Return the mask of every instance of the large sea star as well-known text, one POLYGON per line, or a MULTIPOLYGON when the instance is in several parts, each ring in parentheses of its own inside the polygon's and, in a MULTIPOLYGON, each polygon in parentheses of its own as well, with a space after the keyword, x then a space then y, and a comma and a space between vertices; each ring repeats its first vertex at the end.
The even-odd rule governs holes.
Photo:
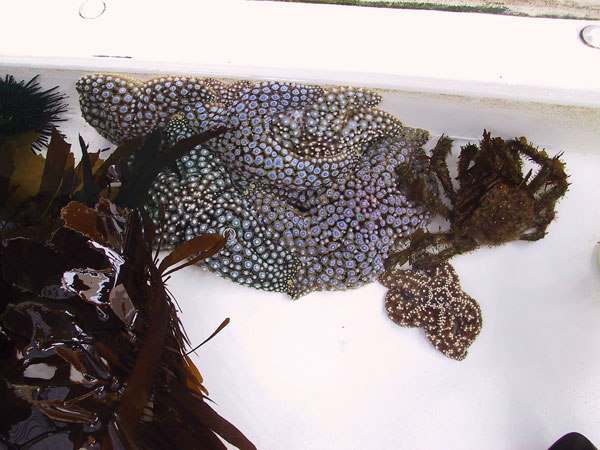
MULTIPOLYGON (((84 117, 105 136, 114 142, 147 133, 157 126, 163 126, 172 114, 181 114, 196 133, 216 124, 226 125, 228 131, 178 161, 177 170, 166 168, 155 183, 150 208, 156 214, 161 204, 167 212, 166 221, 160 224, 165 238, 173 244, 203 232, 231 230, 228 250, 207 262, 210 269, 234 281, 267 290, 285 291, 294 298, 314 290, 350 288, 374 280, 383 270, 383 262, 393 241, 425 226, 429 214, 408 201, 396 183, 396 170, 402 165, 416 166, 428 133, 403 127, 397 119, 375 107, 380 101, 378 94, 362 89, 339 87, 326 88, 285 82, 238 83, 226 84, 211 79, 203 80, 186 77, 161 77, 144 83, 108 75, 92 75, 81 79, 77 85, 84 117)), ((177 122, 171 137, 188 133, 183 122, 177 122)))

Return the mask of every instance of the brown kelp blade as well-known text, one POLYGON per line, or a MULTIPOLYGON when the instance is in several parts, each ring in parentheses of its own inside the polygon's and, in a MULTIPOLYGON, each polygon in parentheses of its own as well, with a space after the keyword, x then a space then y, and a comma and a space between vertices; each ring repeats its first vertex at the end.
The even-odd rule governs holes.
POLYGON ((230 320, 230 318, 226 318, 212 334, 202 342, 195 347, 189 351, 188 351, 186 355, 188 355, 193 352, 206 343, 216 336, 217 334, 229 324, 230 320))
POLYGON ((130 181, 122 187, 114 202, 121 206, 138 207, 146 203, 147 196, 151 185, 161 171, 197 146, 225 132, 227 127, 219 126, 180 141, 165 151, 160 152, 161 136, 159 129, 146 136, 143 145, 139 148, 130 171, 130 181))
POLYGON ((47 152, 46 159, 39 190, 39 195, 44 196, 51 200, 57 193, 61 185, 64 173, 68 163, 71 145, 66 142, 56 128, 52 129, 50 144, 49 143, 47 152))
POLYGON ((224 247, 227 241, 225 238, 217 234, 207 233, 187 241, 180 245, 162 260, 158 268, 159 273, 164 277, 186 266, 194 264, 202 259, 212 256, 224 247), (191 257, 195 258, 177 267, 167 271, 167 269, 183 260, 191 257))
POLYGON ((208 404, 201 399, 189 394, 186 389, 182 389, 179 385, 170 390, 170 395, 177 403, 181 408, 186 410, 194 416, 197 420, 208 428, 216 433, 228 442, 241 450, 256 450, 256 448, 237 428, 214 411, 208 404))

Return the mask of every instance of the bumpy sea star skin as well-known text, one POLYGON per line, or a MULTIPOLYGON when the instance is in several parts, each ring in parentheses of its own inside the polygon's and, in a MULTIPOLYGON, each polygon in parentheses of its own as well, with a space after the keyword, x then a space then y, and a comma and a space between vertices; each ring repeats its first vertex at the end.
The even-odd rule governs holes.
POLYGON ((223 93, 223 84, 215 80, 205 80, 192 77, 160 77, 144 82, 121 75, 94 74, 85 76, 78 80, 76 87, 80 97, 80 104, 83 116, 99 133, 115 144, 119 144, 125 140, 148 134, 159 126, 164 126, 173 114, 182 114, 195 129, 204 130, 216 124, 225 122, 224 115, 228 97, 241 89, 245 85, 233 84, 223 93))
POLYGON ((222 158, 241 184, 260 183, 302 205, 310 201, 316 189, 347 177, 355 172, 355 167, 366 144, 375 138, 399 134, 402 129, 401 122, 388 114, 373 107, 381 101, 379 96, 363 89, 336 87, 325 90, 317 86, 306 86, 287 83, 263 82, 242 94, 229 110, 229 119, 227 124, 231 131, 224 134, 221 145, 222 158))
POLYGON ((461 289, 458 276, 450 264, 444 263, 433 268, 419 272, 408 270, 395 269, 385 272, 380 278, 380 282, 390 289, 386 295, 385 305, 389 317, 398 324, 405 327, 423 327, 431 343, 445 355, 453 359, 462 360, 467 356, 468 347, 474 342, 482 327, 481 311, 478 303, 461 289))
POLYGON ((411 204, 397 187, 394 171, 397 166, 405 164, 419 152, 424 133, 408 134, 392 138, 387 138, 376 141, 368 147, 358 163, 356 173, 350 178, 331 183, 317 199, 315 206, 302 212, 263 189, 255 189, 251 196, 253 204, 276 241, 281 241, 285 247, 294 252, 303 263, 297 282, 298 296, 316 290, 355 288, 376 279, 384 269, 383 262, 395 238, 405 237, 428 223, 429 216, 421 207, 411 204))
MULTIPOLYGON (((253 207, 233 184, 221 161, 209 149, 198 146, 176 162, 176 166, 164 169, 156 179, 150 193, 151 201, 148 207, 151 217, 161 229, 164 247, 170 248, 204 233, 218 233, 228 237, 227 246, 214 256, 203 260, 201 264, 217 274, 241 284, 269 291, 285 292, 293 296, 295 291, 293 287, 301 264, 298 259, 274 240, 261 222, 253 207)), ((179 117, 170 121, 165 130, 170 145, 193 134, 185 120, 179 117)))
MULTIPOLYGON (((393 240, 426 225, 429 215, 421 208, 409 202, 396 182, 396 168, 412 161, 428 138, 425 131, 404 128, 396 118, 374 107, 381 101, 377 94, 363 89, 340 87, 327 88, 275 81, 252 84, 245 82, 225 84, 215 80, 183 77, 162 77, 143 83, 105 75, 92 75, 81 79, 78 84, 84 118, 114 142, 149 132, 153 127, 162 126, 169 114, 181 114, 196 133, 216 124, 226 125, 228 131, 179 160, 176 168, 166 168, 156 180, 150 209, 156 221, 160 220, 159 209, 168 212, 161 226, 165 241, 173 245, 207 231, 228 232, 232 236, 227 251, 212 259, 208 267, 226 278, 262 289, 287 292, 293 299, 315 290, 351 288, 372 281, 383 271, 383 262, 393 240), (115 95, 123 100, 122 86, 128 91, 128 104, 135 109, 115 107, 115 95)), ((169 129, 172 135, 190 133, 179 118, 169 129)))

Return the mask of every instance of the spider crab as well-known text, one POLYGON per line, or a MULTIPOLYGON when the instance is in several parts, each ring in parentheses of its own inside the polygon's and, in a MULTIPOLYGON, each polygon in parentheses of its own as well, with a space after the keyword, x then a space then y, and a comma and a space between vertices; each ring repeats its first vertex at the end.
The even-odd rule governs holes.
POLYGON ((390 254, 386 262, 388 269, 408 259, 416 270, 434 267, 456 255, 474 250, 482 245, 494 246, 516 239, 534 241, 545 237, 547 225, 555 218, 555 203, 565 194, 569 185, 560 154, 552 157, 530 145, 525 138, 506 141, 498 137, 492 138, 486 130, 479 146, 471 144, 462 147, 458 160, 458 189, 452 182, 446 159, 451 150, 452 140, 445 136, 441 137, 431 154, 428 178, 416 178, 407 173, 398 173, 400 182, 407 190, 410 196, 423 202, 450 222, 449 230, 436 233, 419 231, 411 235, 410 244, 398 252, 390 254), (437 195, 431 195, 432 186, 424 180, 438 180, 450 206, 437 195), (523 176, 523 157, 540 166, 534 176, 532 169, 523 176))

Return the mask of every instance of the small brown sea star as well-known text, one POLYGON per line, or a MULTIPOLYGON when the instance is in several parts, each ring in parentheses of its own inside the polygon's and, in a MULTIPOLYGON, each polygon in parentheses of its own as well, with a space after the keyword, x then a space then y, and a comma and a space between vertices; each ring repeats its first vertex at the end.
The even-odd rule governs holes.
POLYGON ((386 295, 385 306, 389 317, 398 324, 405 327, 423 327, 431 343, 446 356, 460 361, 466 357, 468 348, 474 341, 481 329, 482 324, 481 311, 478 303, 461 289, 458 275, 450 264, 444 263, 430 269, 418 271, 396 269, 386 271, 380 278, 380 282, 390 289, 386 295))

